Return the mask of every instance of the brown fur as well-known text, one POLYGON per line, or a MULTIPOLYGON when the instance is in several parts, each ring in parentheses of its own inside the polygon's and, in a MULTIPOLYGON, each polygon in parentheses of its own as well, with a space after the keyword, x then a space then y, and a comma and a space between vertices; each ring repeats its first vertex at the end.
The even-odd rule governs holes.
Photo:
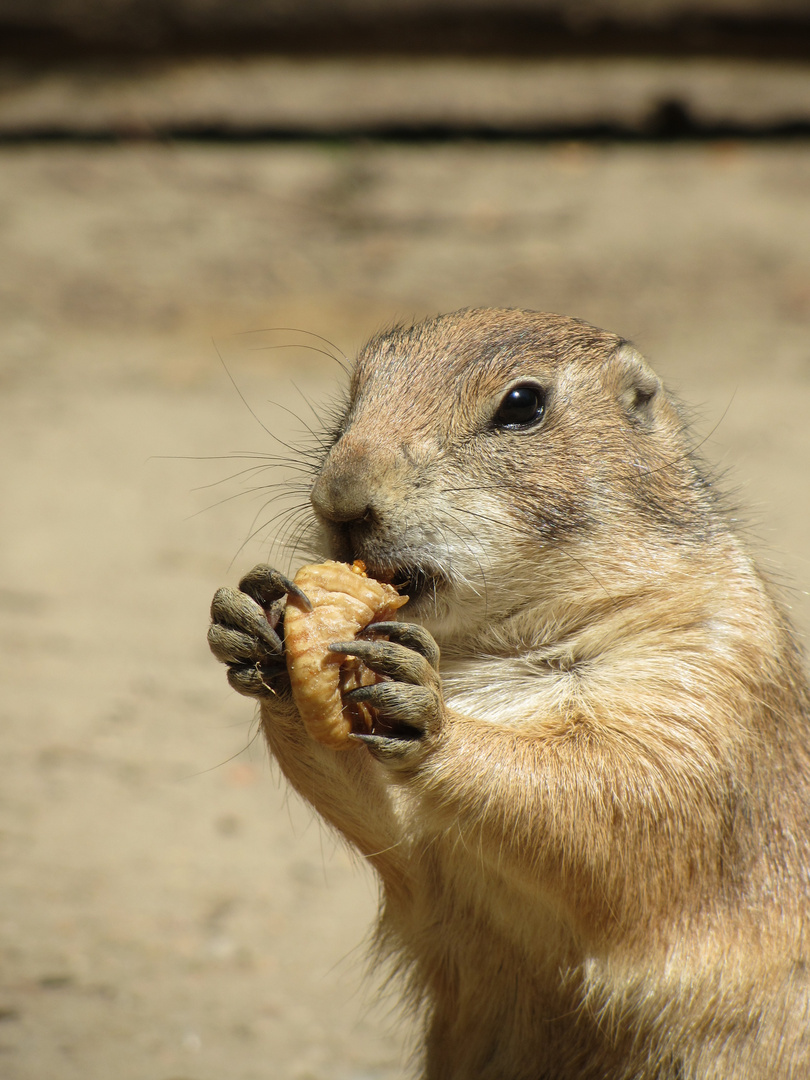
POLYGON ((313 498, 329 557, 364 560, 373 574, 391 577, 402 563, 443 574, 435 596, 430 589, 400 616, 426 625, 441 646, 442 724, 423 738, 418 756, 393 769, 364 749, 338 755, 308 739, 287 698, 265 698, 261 714, 270 748, 293 785, 378 870, 383 898, 379 940, 405 976, 425 1016, 424 1076, 436 1080, 772 1080, 810 1076, 810 1002, 806 972, 810 761, 807 689, 790 626, 724 515, 694 453, 680 413, 638 353, 617 337, 572 319, 522 311, 473 309, 383 335, 366 345, 356 364, 346 416, 315 483, 313 498), (507 388, 528 378, 548 389, 546 416, 532 431, 495 430, 491 420, 507 388))

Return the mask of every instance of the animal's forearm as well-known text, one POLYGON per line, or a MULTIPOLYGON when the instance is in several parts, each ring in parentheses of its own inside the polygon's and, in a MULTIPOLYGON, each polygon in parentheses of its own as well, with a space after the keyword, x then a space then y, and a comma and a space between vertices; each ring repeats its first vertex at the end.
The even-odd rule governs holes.
POLYGON ((405 781, 417 798, 423 820, 439 831, 458 830, 466 848, 519 883, 554 896, 595 928, 595 921, 615 921, 617 906, 638 916, 679 903, 698 878, 703 886, 716 873, 722 846, 723 826, 730 809, 729 783, 720 761, 689 759, 676 747, 666 759, 639 752, 629 755, 627 744, 592 724, 558 725, 558 730, 524 735, 453 715, 419 766, 405 781))
POLYGON ((270 699, 262 703, 262 722, 270 749, 285 775, 295 789, 387 878, 399 872, 401 858, 396 848, 401 839, 401 830, 391 804, 392 793, 381 775, 380 768, 362 748, 336 751, 317 742, 307 733, 292 701, 270 699))

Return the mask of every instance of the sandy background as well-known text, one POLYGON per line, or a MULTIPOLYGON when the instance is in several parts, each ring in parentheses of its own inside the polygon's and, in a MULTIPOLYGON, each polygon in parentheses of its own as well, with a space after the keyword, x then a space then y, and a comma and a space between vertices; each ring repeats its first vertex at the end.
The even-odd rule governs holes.
POLYGON ((397 1028, 373 980, 363 985, 362 945, 375 907, 374 881, 282 787, 255 736, 252 706, 230 691, 204 640, 212 592, 269 555, 281 508, 268 486, 290 473, 271 471, 233 475, 257 462, 229 459, 234 453, 293 456, 270 435, 298 444, 341 382, 338 364, 312 350, 255 346, 320 344, 288 330, 245 335, 241 332, 291 326, 326 336, 348 355, 384 323, 474 303, 528 306, 579 315, 633 338, 668 382, 694 406, 705 454, 728 474, 754 541, 781 582, 804 635, 810 628, 808 471, 810 460, 810 146, 799 143, 657 146, 208 146, 171 143, 0 148, 0 673, 2 684, 0 819, 0 1076, 7 1080, 259 1080, 385 1080, 406 1075, 407 1028, 397 1028), (220 362, 220 353, 250 407, 243 403, 220 362))

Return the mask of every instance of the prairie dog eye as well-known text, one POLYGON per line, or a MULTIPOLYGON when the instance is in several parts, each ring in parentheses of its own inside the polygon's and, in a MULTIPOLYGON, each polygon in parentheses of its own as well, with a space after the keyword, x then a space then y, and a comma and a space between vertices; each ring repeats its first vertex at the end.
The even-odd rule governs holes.
POLYGON ((516 386, 509 390, 503 399, 494 417, 494 423, 498 427, 514 430, 533 426, 542 419, 545 408, 545 391, 538 385, 531 383, 516 386))

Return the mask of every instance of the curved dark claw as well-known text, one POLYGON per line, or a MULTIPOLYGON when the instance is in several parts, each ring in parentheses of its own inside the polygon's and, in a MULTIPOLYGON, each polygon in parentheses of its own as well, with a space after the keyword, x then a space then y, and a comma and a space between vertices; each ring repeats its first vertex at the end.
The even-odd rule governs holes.
POLYGON ((284 662, 277 663, 265 659, 261 663, 257 662, 244 666, 232 665, 228 667, 227 676, 228 681, 232 688, 241 694, 252 697, 262 697, 279 696, 279 689, 271 684, 271 680, 276 679, 279 674, 283 674, 285 670, 284 662))
POLYGON ((214 622, 209 628, 207 636, 209 646, 216 659, 223 663, 230 664, 238 664, 248 662, 254 658, 256 653, 256 639, 251 635, 214 622))
MULTIPOLYGON (((287 691, 287 671, 282 639, 276 628, 280 624, 281 614, 272 610, 279 602, 283 607, 283 601, 272 602, 270 612, 272 619, 256 598, 242 591, 226 587, 218 590, 211 605, 211 624, 208 630, 208 642, 214 656, 228 666, 228 680, 231 686, 241 694, 259 698, 284 695, 287 691)), ((258 593, 266 598, 266 592, 258 593)), ((261 574, 265 581, 268 575, 261 574)))
POLYGON ((267 608, 275 601, 286 595, 295 597, 307 611, 312 611, 312 604, 306 594, 287 577, 268 565, 262 564, 255 567, 239 581, 239 589, 251 597, 263 608, 267 608))
POLYGON ((363 702, 374 708, 378 719, 385 724, 392 725, 392 734, 407 741, 411 741, 422 736, 434 720, 435 706, 435 696, 430 690, 422 686, 391 682, 383 682, 368 686, 361 687, 344 695, 344 700, 351 702, 363 702))
POLYGON ((423 627, 417 623, 397 622, 374 622, 365 627, 357 637, 361 639, 378 635, 387 636, 390 641, 394 642, 420 653, 434 669, 438 669, 440 657, 439 647, 431 634, 423 627))
POLYGON ((239 635, 256 637, 271 654, 281 654, 283 650, 282 642, 279 636, 267 621, 264 611, 257 601, 244 593, 226 587, 218 589, 212 601, 211 610, 212 625, 209 631, 209 642, 217 658, 230 663, 228 656, 217 651, 220 641, 226 648, 232 641, 237 650, 233 660, 246 659, 239 646, 239 635))
POLYGON ((386 737, 378 735, 361 734, 353 733, 348 737, 363 743, 373 756, 390 768, 394 769, 407 767, 414 760, 414 748, 419 744, 415 739, 386 737))
POLYGON ((395 642, 387 641, 355 641, 335 643, 329 646, 329 651, 357 657, 376 673, 402 683, 411 684, 424 684, 430 677, 432 670, 422 654, 395 642))
POLYGON ((439 658, 438 647, 430 634, 417 624, 391 622, 373 624, 374 637, 370 640, 356 639, 352 641, 332 643, 329 647, 330 651, 359 659, 384 681, 360 687, 343 695, 346 703, 366 703, 375 713, 373 734, 358 736, 378 759, 388 764, 401 763, 402 751, 394 747, 410 746, 410 760, 417 751, 421 754, 428 740, 423 738, 438 730, 443 714, 440 678, 435 666, 439 658), (397 640, 377 639, 377 635, 386 635, 397 640))

